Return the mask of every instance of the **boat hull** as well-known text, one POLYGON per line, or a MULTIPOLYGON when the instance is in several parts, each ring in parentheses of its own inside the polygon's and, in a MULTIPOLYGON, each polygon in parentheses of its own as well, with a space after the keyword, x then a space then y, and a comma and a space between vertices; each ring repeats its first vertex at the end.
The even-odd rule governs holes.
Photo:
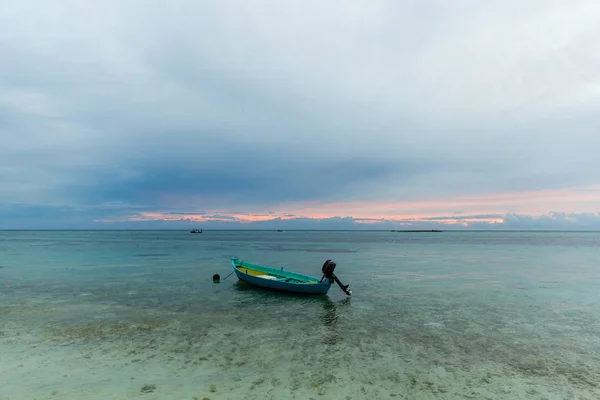
POLYGON ((321 295, 327 293, 331 285, 327 278, 321 283, 318 278, 289 271, 278 270, 273 268, 246 263, 238 259, 232 258, 232 266, 239 280, 254 286, 272 290, 292 293, 321 295))

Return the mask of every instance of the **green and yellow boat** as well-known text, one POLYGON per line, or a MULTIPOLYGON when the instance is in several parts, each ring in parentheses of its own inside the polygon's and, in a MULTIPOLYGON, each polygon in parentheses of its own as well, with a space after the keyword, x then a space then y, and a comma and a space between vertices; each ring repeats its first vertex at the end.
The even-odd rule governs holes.
POLYGON ((237 258, 231 258, 232 267, 240 280, 255 286, 280 291, 307 294, 326 294, 334 280, 348 296, 352 293, 348 285, 343 285, 333 273, 336 264, 330 260, 326 261, 322 268, 323 276, 321 279, 307 275, 285 270, 282 268, 278 269, 270 267, 249 263, 237 258))

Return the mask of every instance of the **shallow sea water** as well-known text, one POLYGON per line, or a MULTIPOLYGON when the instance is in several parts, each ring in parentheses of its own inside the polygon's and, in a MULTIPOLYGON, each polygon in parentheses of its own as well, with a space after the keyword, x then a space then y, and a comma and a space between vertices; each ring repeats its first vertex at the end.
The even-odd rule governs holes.
POLYGON ((182 231, 0 231, 0 400, 43 399, 275 399, 599 399, 600 391, 600 232, 445 232, 440 233, 265 231, 206 231, 198 236, 182 231), (249 287, 231 276, 218 284, 212 284, 212 274, 229 275, 232 255, 250 262, 293 270, 317 276, 326 258, 337 262, 336 274, 354 290, 350 299, 334 285, 327 296, 307 297, 271 292, 249 287))

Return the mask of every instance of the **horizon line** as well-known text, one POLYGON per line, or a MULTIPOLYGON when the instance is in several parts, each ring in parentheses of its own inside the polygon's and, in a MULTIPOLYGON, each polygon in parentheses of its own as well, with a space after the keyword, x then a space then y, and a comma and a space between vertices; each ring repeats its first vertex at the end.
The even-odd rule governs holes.
MULTIPOLYGON (((393 229, 281 229, 281 232, 305 231, 310 232, 379 232, 402 233, 433 233, 456 232, 600 232, 600 229, 502 229, 498 228, 494 229, 474 229, 464 228, 462 229, 415 229, 411 230, 393 229)), ((175 228, 163 228, 159 229, 143 228, 138 228, 134 229, 128 228, 37 228, 0 228, 0 232, 34 231, 172 231, 189 232, 189 229, 175 228)), ((220 232, 234 231, 278 232, 278 229, 254 229, 250 228, 238 229, 218 229, 210 228, 208 229, 202 228, 203 232, 212 231, 222 231, 220 232)))

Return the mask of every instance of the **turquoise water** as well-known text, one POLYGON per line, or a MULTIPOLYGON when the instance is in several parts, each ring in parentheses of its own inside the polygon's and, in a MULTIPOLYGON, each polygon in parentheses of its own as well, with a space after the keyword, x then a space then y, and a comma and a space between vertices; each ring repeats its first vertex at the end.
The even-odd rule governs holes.
POLYGON ((208 231, 196 236, 183 231, 5 231, 0 232, 0 375, 8 378, 0 387, 0 399, 49 398, 128 398, 138 395, 148 399, 327 398, 528 398, 551 399, 600 398, 600 232, 444 232, 440 233, 208 231), (250 288, 231 276, 218 284, 211 283, 214 272, 226 277, 231 271, 229 260, 232 255, 254 263, 278 267, 318 276, 324 260, 334 259, 338 277, 354 291, 350 299, 334 285, 327 296, 301 297, 250 288))

